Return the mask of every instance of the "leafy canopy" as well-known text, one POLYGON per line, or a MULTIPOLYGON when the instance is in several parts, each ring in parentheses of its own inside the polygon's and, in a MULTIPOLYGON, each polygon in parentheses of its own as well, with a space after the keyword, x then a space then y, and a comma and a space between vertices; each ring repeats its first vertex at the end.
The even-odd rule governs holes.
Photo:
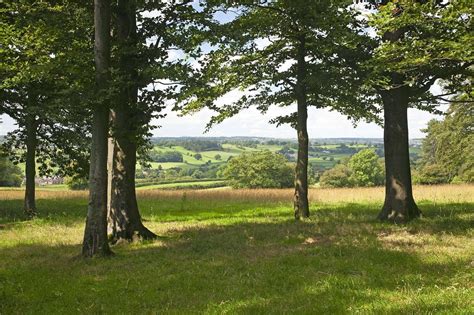
MULTIPOLYGON (((250 107, 255 107, 262 112, 266 112, 270 106, 292 106, 297 100, 298 94, 305 94, 307 105, 320 108, 325 107, 340 111, 354 119, 364 117, 375 120, 372 98, 368 97, 363 88, 364 71, 359 62, 369 57, 369 37, 363 34, 361 24, 349 7, 352 1, 340 0, 328 1, 310 0, 280 0, 258 4, 251 2, 244 2, 240 5, 219 1, 209 4, 207 9, 212 12, 224 12, 232 17, 231 22, 221 23, 216 21, 207 36, 208 52, 203 52, 198 60, 198 64, 188 84, 182 88, 178 101, 186 113, 192 113, 206 107, 216 112, 207 128, 250 107), (223 96, 234 96, 234 101, 224 100, 223 96)), ((289 115, 275 118, 272 122, 295 124, 296 112, 289 115)))
POLYGON ((293 177, 294 172, 292 167, 283 155, 276 153, 267 150, 253 153, 245 153, 237 157, 232 158, 222 170, 220 175, 229 180, 232 188, 288 188, 293 186, 293 177))

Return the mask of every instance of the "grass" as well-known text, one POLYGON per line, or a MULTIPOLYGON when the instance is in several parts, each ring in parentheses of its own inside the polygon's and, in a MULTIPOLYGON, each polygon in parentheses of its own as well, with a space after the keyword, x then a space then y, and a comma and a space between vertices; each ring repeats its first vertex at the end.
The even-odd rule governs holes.
POLYGON ((161 236, 156 242, 114 245, 115 258, 85 260, 78 258, 87 202, 85 192, 38 191, 40 216, 32 221, 24 221, 21 212, 22 192, 15 190, 0 191, 0 314, 165 313, 181 314, 196 313, 216 314, 227 313, 253 314, 282 313, 312 314, 373 313, 396 313, 426 314, 435 313, 470 314, 474 312, 473 296, 474 240, 474 186, 415 187, 415 195, 424 214, 422 219, 400 226, 381 223, 374 220, 383 198, 383 190, 379 188, 357 189, 311 189, 312 219, 296 223, 291 217, 291 190, 242 190, 170 191, 142 190, 138 192, 140 207, 147 226, 161 236))
POLYGON ((157 184, 149 185, 137 188, 137 190, 141 190, 162 189, 183 189, 187 188, 196 189, 203 189, 217 187, 222 187, 226 186, 226 182, 223 180, 206 180, 204 181, 191 181, 189 182, 175 183, 157 184))

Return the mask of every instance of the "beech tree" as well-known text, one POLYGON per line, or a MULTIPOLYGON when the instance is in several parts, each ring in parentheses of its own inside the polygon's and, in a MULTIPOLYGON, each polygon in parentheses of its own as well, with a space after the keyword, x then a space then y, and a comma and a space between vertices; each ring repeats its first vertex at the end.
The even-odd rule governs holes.
POLYGON ((110 43, 111 31, 111 5, 109 0, 94 0, 94 49, 96 80, 96 92, 97 100, 93 107, 92 137, 90 163, 89 182, 89 200, 86 223, 82 247, 82 254, 84 257, 103 256, 107 256, 112 254, 108 243, 107 230, 107 160, 109 121, 110 99, 108 91, 110 86, 110 69, 111 47, 110 43))
POLYGON ((308 188, 308 138, 307 126, 309 105, 319 108, 327 107, 341 112, 356 120, 361 117, 374 118, 375 108, 361 87, 364 70, 358 66, 360 61, 368 57, 367 52, 370 41, 363 33, 354 12, 349 9, 350 1, 296 1, 273 1, 262 4, 253 4, 249 2, 211 5, 207 8, 214 12, 223 11, 232 16, 231 21, 214 27, 208 40, 212 47, 208 53, 201 57, 196 81, 184 88, 181 97, 185 113, 191 113, 206 107, 218 113, 211 119, 208 127, 238 113, 242 110, 253 106, 265 113, 271 105, 280 106, 295 106, 293 114, 275 118, 272 122, 278 124, 289 123, 297 130, 298 150, 295 173, 294 213, 296 219, 309 217, 308 188), (240 91, 241 96, 234 103, 219 105, 219 98, 233 91, 240 91))
POLYGON ((440 101, 449 101, 449 96, 464 91, 472 94, 472 86, 468 78, 472 76, 472 67, 474 59, 473 50, 465 47, 472 47, 474 40, 471 27, 473 8, 467 1, 420 1, 369 1, 376 4, 378 11, 371 19, 371 24, 377 32, 379 44, 369 65, 372 70, 369 81, 374 91, 380 95, 383 105, 386 178, 386 191, 384 205, 378 217, 382 220, 402 222, 419 217, 421 213, 413 198, 409 155, 407 109, 413 107, 434 112, 440 101), (439 81, 445 92, 437 95, 432 95, 430 88, 439 81))
POLYGON ((25 214, 29 217, 36 215, 35 190, 35 179, 38 160, 40 175, 50 174, 51 168, 59 164, 66 174, 72 161, 75 166, 84 166, 82 151, 76 149, 85 137, 79 137, 78 131, 83 131, 84 112, 77 106, 84 94, 85 88, 88 84, 87 76, 88 66, 87 7, 81 6, 73 2, 33 1, 7 1, 2 3, 0 23, 0 79, 0 113, 5 113, 16 121, 18 128, 7 135, 6 140, 2 145, 7 148, 11 158, 17 163, 24 161, 26 182, 24 208, 25 214), (76 158, 71 155, 71 151, 77 151, 76 158), (73 124, 79 116, 81 123, 73 124))
POLYGON ((143 225, 139 212, 135 189, 135 180, 137 153, 146 154, 151 127, 150 122, 153 118, 163 118, 161 112, 165 105, 165 101, 176 94, 173 84, 168 85, 163 83, 176 81, 187 72, 188 67, 182 59, 172 60, 168 58, 170 50, 191 50, 195 47, 194 43, 188 40, 196 31, 201 16, 192 5, 192 1, 170 2, 139 2, 132 0, 118 0, 116 9, 113 16, 113 26, 116 31, 113 38, 114 54, 112 60, 113 73, 112 78, 111 131, 112 141, 109 150, 110 181, 109 222, 112 241, 156 238, 154 234, 143 225))
POLYGON ((145 112, 140 110, 138 102, 140 84, 138 74, 140 65, 139 61, 139 41, 137 31, 137 12, 135 1, 127 0, 118 0, 114 18, 116 33, 115 43, 117 48, 115 79, 116 94, 113 99, 111 110, 112 136, 109 151, 109 186, 110 193, 108 218, 112 241, 115 242, 121 239, 131 240, 135 237, 146 239, 157 237, 142 224, 138 207, 135 189, 135 172, 137 160, 137 149, 140 143, 142 134, 140 130, 149 120, 145 112))

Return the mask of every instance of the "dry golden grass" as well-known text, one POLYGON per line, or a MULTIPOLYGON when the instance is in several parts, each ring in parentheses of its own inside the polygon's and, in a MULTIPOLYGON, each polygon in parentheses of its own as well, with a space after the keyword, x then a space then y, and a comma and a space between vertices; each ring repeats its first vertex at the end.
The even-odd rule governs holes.
MULTIPOLYGON (((293 189, 241 189, 237 190, 229 189, 212 189, 208 190, 137 190, 138 198, 151 199, 164 199, 168 200, 185 198, 188 202, 204 200, 226 201, 224 200, 243 201, 284 202, 290 202, 293 194, 293 189)), ((349 203, 370 202, 382 202, 384 197, 384 187, 374 187, 372 188, 314 188, 310 189, 310 201, 314 202, 331 203, 345 202, 349 203)), ((459 203, 464 202, 474 202, 474 185, 462 185, 414 186, 414 193, 416 201, 428 200, 435 203, 440 202, 446 203, 449 202, 459 203)), ((37 192, 37 199, 54 199, 87 198, 87 191, 52 191, 39 189, 37 192)), ((0 200, 11 200, 22 199, 24 194, 23 190, 0 190, 0 200)))

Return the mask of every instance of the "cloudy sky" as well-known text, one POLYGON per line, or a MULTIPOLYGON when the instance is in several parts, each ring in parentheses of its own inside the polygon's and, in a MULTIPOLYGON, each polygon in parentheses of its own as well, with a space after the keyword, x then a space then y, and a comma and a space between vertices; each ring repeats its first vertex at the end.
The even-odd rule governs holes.
MULTIPOLYGON (((154 125, 160 125, 162 127, 154 130, 154 136, 182 136, 253 136, 287 138, 295 138, 295 131, 288 126, 277 127, 268 123, 270 119, 279 115, 291 112, 291 108, 272 108, 267 115, 261 115, 257 110, 247 110, 215 127, 210 132, 203 134, 205 126, 211 116, 211 112, 205 111, 189 116, 179 117, 171 111, 165 119, 154 121, 154 125)), ((383 130, 375 124, 360 123, 355 129, 351 123, 345 116, 325 110, 310 109, 309 113, 308 126, 310 138, 360 137, 377 138, 383 138, 383 130)), ((410 138, 420 138, 424 136, 420 129, 424 129, 428 121, 436 116, 418 110, 410 109, 409 114, 410 138)), ((3 115, 0 125, 0 136, 15 128, 14 121, 3 115)))

